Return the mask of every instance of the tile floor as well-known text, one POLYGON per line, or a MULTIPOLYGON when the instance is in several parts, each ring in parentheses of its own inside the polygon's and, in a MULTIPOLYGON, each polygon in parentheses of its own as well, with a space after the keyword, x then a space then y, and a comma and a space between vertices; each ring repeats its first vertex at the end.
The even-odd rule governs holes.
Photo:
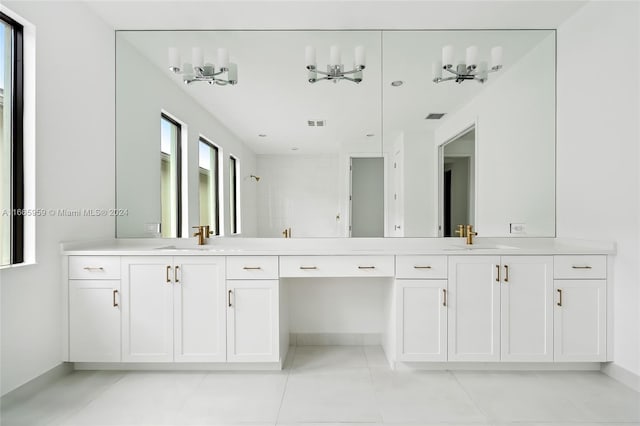
POLYGON ((354 425, 363 426, 389 424, 467 426, 476 425, 551 426, 640 425, 640 394, 598 372, 460 372, 440 371, 390 372, 380 347, 334 347, 308 346, 291 348, 284 371, 273 372, 74 372, 29 399, 1 407, 0 425, 4 426, 67 425, 226 425, 243 423, 247 426, 278 425, 354 425))

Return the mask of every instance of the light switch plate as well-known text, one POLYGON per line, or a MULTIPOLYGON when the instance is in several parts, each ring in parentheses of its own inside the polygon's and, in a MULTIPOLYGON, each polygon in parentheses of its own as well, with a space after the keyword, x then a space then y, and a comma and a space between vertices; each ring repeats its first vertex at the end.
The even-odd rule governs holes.
POLYGON ((160 223, 146 223, 145 222, 144 229, 146 233, 155 234, 160 234, 161 230, 161 228, 160 223))
POLYGON ((523 223, 510 223, 510 233, 513 234, 524 234, 525 232, 525 224, 523 223))

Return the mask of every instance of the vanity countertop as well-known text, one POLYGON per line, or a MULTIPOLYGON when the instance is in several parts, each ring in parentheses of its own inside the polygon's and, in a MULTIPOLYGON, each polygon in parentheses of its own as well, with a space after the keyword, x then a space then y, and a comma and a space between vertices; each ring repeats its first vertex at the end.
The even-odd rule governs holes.
POLYGON ((290 238, 221 238, 209 238, 204 246, 198 246, 196 238, 182 239, 118 239, 66 242, 60 244, 62 255, 170 255, 220 255, 225 256, 252 255, 269 256, 320 255, 505 255, 540 255, 615 254, 615 243, 608 242, 553 238, 477 238, 471 246, 466 245, 464 238, 290 238))

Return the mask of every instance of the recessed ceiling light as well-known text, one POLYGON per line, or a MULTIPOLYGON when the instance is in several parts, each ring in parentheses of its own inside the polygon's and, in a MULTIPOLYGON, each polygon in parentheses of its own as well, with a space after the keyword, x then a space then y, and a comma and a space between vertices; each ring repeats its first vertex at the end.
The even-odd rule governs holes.
POLYGON ((403 85, 404 82, 401 80, 391 81, 391 86, 395 87, 399 87, 403 85))
POLYGON ((258 136, 262 138, 267 137, 267 134, 258 134, 258 136))
POLYGON ((292 147, 291 149, 292 151, 296 151, 300 149, 297 147, 292 147))

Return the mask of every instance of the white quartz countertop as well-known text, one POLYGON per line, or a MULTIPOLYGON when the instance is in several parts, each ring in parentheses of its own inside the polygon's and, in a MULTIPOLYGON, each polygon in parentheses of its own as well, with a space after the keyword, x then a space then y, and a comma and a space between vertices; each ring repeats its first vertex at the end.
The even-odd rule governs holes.
POLYGON ((253 255, 291 256, 298 255, 480 255, 532 255, 577 254, 615 254, 615 244, 611 242, 550 238, 476 238, 473 245, 467 246, 464 238, 261 238, 219 237, 206 240, 206 244, 198 247, 196 238, 182 239, 118 239, 66 242, 61 243, 61 250, 63 255, 159 255, 220 255, 224 256, 253 255))

